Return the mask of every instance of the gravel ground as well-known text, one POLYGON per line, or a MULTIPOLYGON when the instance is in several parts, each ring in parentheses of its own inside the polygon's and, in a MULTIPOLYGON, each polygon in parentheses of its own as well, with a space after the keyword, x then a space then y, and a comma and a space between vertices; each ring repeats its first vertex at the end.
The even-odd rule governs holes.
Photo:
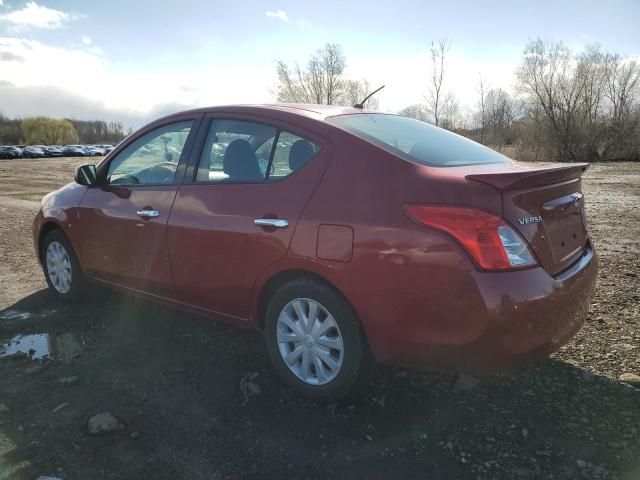
POLYGON ((326 405, 307 403, 283 386, 270 367, 260 334, 242 331, 136 299, 99 290, 81 306, 62 305, 49 296, 32 251, 30 224, 42 195, 71 179, 73 168, 86 159, 0 161, 0 346, 0 354, 14 347, 6 343, 19 336, 33 348, 32 358, 22 355, 0 357, 0 479, 34 479, 43 474, 65 479, 121 479, 314 478, 545 479, 640 479, 640 389, 619 380, 620 374, 640 374, 640 213, 640 163, 594 164, 586 174, 584 185, 590 228, 600 259, 600 277, 589 320, 577 337, 550 359, 509 372, 479 379, 380 367, 366 390, 343 402, 326 405))

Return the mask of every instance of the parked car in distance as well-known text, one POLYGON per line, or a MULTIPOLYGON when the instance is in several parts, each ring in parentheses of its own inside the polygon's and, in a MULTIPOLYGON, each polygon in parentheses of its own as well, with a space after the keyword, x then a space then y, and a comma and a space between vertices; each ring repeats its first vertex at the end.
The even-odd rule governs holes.
POLYGON ((21 158, 22 156, 22 150, 14 146, 0 146, 0 158, 6 159, 21 158))
POLYGON ((586 226, 581 178, 588 164, 521 164, 463 137, 413 119, 356 108, 284 104, 209 108, 188 111, 161 118, 128 137, 101 164, 78 167, 74 182, 45 196, 33 224, 35 250, 51 291, 65 301, 92 294, 83 290, 90 280, 182 309, 264 332, 267 349, 276 370, 288 384, 313 400, 332 400, 347 394, 373 361, 438 370, 490 372, 549 355, 574 336, 584 322, 597 273, 597 260, 586 226))
POLYGON ((107 144, 103 144, 105 145, 99 145, 99 147, 103 149, 105 153, 106 154, 110 153, 114 148, 114 146, 107 144))
POLYGON ((22 154, 23 158, 38 158, 45 157, 45 152, 42 146, 27 146, 22 150, 22 154))
POLYGON ((49 146, 44 146, 43 149, 44 152, 47 157, 59 157, 63 156, 63 151, 62 147, 56 145, 53 145, 49 146))
POLYGON ((86 156, 101 156, 105 155, 105 150, 98 146, 93 145, 89 145, 84 147, 84 151, 86 156))
POLYGON ((82 145, 68 145, 64 147, 63 151, 63 155, 66 156, 86 156, 84 148, 82 145))

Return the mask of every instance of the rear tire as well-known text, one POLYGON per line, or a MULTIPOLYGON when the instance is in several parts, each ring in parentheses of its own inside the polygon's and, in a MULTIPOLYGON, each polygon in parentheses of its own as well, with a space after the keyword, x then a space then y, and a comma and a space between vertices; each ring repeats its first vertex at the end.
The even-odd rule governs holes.
POLYGON ((76 255, 69 241, 62 231, 56 229, 46 234, 42 243, 41 250, 41 254, 42 264, 45 276, 49 288, 59 299, 69 302, 78 300, 86 286, 86 281, 76 255))
POLYGON ((314 401, 334 401, 347 395, 355 384, 364 379, 371 361, 365 337, 352 309, 344 298, 328 286, 311 278, 301 278, 282 285, 272 297, 266 310, 265 329, 267 349, 274 366, 284 381, 304 396, 314 401))

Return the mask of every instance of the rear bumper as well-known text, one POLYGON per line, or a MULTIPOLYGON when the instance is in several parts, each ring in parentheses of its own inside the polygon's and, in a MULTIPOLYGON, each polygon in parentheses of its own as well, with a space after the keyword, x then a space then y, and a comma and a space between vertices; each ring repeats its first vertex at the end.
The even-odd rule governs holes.
MULTIPOLYGON (((594 249, 588 249, 583 256, 568 269, 553 278, 542 268, 502 273, 470 272, 477 291, 467 299, 459 298, 464 307, 452 306, 456 312, 455 326, 435 340, 433 334, 423 335, 418 326, 400 336, 396 336, 382 348, 373 347, 374 353, 380 362, 443 371, 462 371, 474 373, 488 373, 501 369, 513 367, 531 360, 546 357, 571 339, 580 329, 587 317, 589 303, 597 278, 598 262, 594 249)), ((431 328, 432 319, 423 318, 425 332, 431 328)))

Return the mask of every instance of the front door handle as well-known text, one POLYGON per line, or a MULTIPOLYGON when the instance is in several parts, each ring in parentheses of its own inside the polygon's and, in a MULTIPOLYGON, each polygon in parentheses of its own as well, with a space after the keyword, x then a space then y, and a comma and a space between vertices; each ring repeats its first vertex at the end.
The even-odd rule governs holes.
POLYGON ((137 215, 144 218, 154 218, 159 216, 160 212, 156 210, 140 209, 142 210, 137 210, 137 215))
POLYGON ((254 220, 254 224, 259 226, 279 228, 284 228, 288 227, 289 223, 286 219, 263 218, 259 218, 254 220))

